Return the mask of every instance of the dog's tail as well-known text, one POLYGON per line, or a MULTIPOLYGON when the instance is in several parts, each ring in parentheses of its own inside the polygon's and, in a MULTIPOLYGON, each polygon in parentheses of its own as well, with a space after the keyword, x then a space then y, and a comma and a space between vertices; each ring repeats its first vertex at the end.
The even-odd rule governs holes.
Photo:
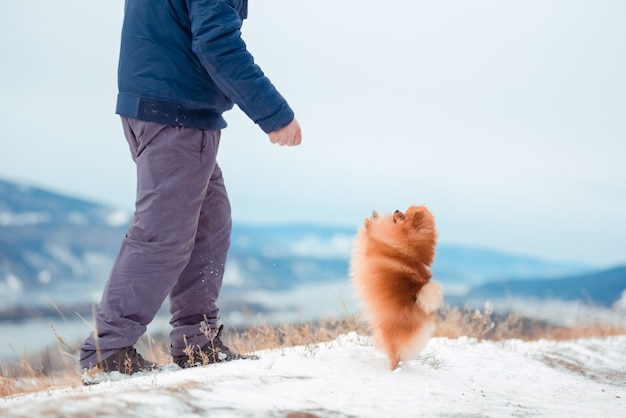
POLYGON ((416 304, 427 314, 433 313, 441 306, 443 298, 442 290, 440 285, 432 281, 428 281, 420 290, 416 297, 416 304))

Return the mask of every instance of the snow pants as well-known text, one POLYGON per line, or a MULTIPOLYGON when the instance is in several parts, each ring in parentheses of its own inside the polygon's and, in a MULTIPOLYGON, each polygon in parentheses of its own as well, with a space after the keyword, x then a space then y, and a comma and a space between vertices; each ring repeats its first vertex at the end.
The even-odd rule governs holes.
POLYGON ((216 303, 222 283, 227 252, 230 244, 231 220, 230 206, 221 171, 216 160, 221 132, 169 126, 122 117, 124 132, 137 168, 137 186, 136 209, 96 311, 95 328, 81 348, 80 361, 81 368, 88 368, 113 354, 116 349, 134 345, 153 319, 167 296, 170 295, 171 329, 171 355, 182 355, 186 345, 203 346, 208 340, 200 328, 203 322, 211 328, 217 327, 218 308, 216 303))

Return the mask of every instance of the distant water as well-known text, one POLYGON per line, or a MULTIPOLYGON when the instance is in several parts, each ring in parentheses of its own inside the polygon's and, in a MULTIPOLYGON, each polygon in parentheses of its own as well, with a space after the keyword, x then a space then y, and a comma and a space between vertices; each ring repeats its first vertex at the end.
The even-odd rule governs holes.
MULTIPOLYGON (((229 292, 236 294, 237 306, 245 306, 246 303, 261 305, 268 310, 262 314, 250 314, 238 309, 222 310, 221 322, 232 328, 269 324, 277 324, 301 321, 313 321, 322 318, 336 318, 355 312, 358 304, 353 296, 353 291, 347 281, 332 283, 319 283, 303 285, 291 290, 274 291, 266 290, 229 292)), ((67 342, 78 347, 90 333, 91 325, 91 315, 84 321, 77 317, 45 319, 32 319, 19 322, 0 322, 0 363, 24 356, 24 354, 35 355, 50 350, 59 350, 61 346, 52 328, 67 342)), ((166 308, 148 327, 148 333, 167 335, 171 331, 166 308)), ((229 298, 228 292, 224 296, 224 306, 229 298)))
MULTIPOLYGON (((46 350, 58 352, 63 347, 55 335, 59 336, 65 341, 75 347, 79 347, 91 331, 91 326, 80 319, 73 319, 65 321, 60 319, 35 319, 19 322, 0 322, 0 363, 5 363, 24 356, 35 356, 42 355, 46 350)), ((150 333, 169 332, 169 325, 166 317, 157 317, 148 328, 150 333)))

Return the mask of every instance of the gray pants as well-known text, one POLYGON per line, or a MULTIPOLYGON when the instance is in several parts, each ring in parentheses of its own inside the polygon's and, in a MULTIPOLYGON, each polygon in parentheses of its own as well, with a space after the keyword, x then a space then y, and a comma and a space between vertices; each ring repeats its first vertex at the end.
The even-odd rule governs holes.
POLYGON ((137 187, 136 210, 107 283, 96 313, 95 329, 81 347, 80 364, 85 369, 112 355, 116 349, 134 345, 152 321, 168 294, 171 302, 171 355, 182 355, 186 344, 203 346, 207 341, 199 326, 206 319, 211 328, 216 327, 218 312, 216 303, 222 282, 226 257, 230 242, 231 222, 230 206, 220 169, 216 161, 221 131, 206 131, 181 127, 173 127, 122 117, 124 132, 137 168, 137 187))

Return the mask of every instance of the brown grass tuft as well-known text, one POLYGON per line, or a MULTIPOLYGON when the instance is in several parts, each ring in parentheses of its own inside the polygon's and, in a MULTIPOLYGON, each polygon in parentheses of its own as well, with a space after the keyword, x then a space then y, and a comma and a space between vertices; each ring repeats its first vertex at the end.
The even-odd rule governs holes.
POLYGON ((438 314, 437 328, 433 336, 438 337, 457 338, 465 336, 482 340, 490 340, 497 341, 509 339, 518 339, 529 341, 542 339, 557 340, 567 340, 583 338, 602 337, 626 334, 626 328, 610 324, 598 323, 587 325, 580 324, 570 327, 555 325, 545 321, 528 318, 512 313, 504 314, 496 313, 487 308, 479 310, 446 307, 441 309, 438 314))
POLYGON ((330 319, 323 319, 317 322, 307 323, 294 323, 279 325, 264 325, 253 327, 237 333, 225 333, 224 342, 236 352, 246 353, 263 350, 277 349, 298 346, 303 346, 330 341, 343 334, 353 331, 365 335, 368 331, 368 325, 356 315, 347 315, 340 318, 330 319))

